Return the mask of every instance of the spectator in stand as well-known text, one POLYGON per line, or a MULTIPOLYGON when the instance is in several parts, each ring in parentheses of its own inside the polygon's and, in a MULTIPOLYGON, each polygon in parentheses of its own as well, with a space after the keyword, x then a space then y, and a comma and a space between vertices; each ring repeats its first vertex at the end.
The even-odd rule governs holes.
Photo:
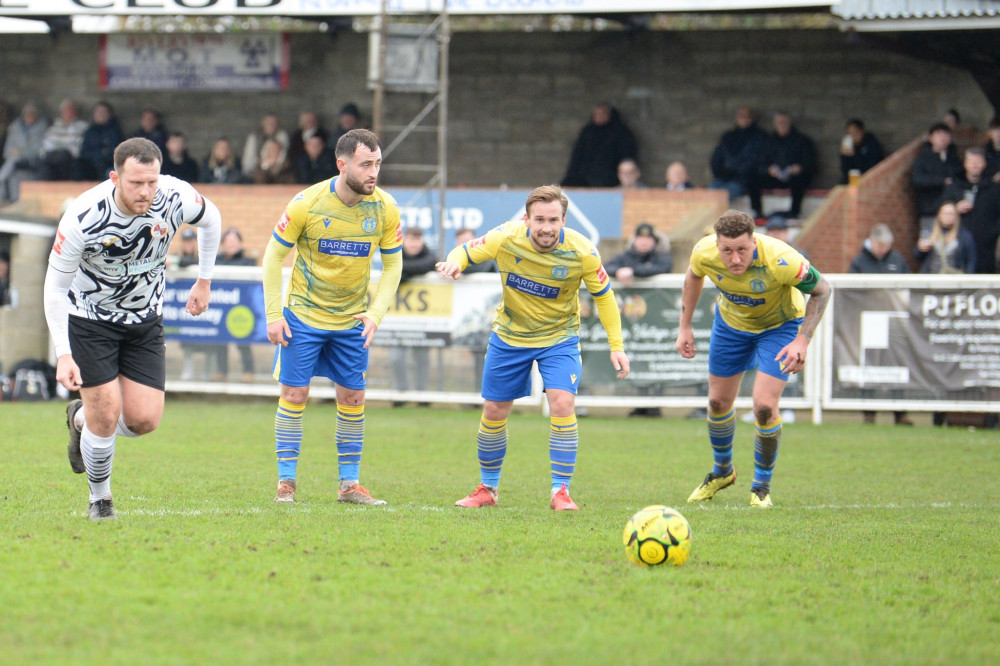
POLYGON ((961 226, 959 213, 954 202, 944 202, 940 207, 929 237, 918 239, 915 251, 915 257, 921 264, 920 273, 929 274, 975 273, 976 249, 971 231, 961 226))
POLYGON ((49 127, 44 136, 43 145, 42 165, 40 179, 54 181, 79 180, 80 170, 78 162, 84 134, 87 128, 87 123, 78 117, 78 106, 72 99, 64 99, 59 105, 60 116, 49 127))
MULTIPOLYGON (((664 235, 657 233, 650 223, 639 223, 626 251, 605 262, 605 271, 619 281, 627 288, 635 285, 635 278, 643 278, 671 272, 672 264, 669 239, 664 235)), ((638 407, 630 411, 629 416, 644 416, 657 417, 662 414, 659 407, 638 407)), ((652 390, 656 390, 660 385, 636 383, 635 385, 640 395, 646 395, 652 390)))
MULTIPOLYGON (((419 391, 426 389, 429 376, 429 348, 422 346, 405 347, 397 345, 391 348, 390 357, 393 368, 396 390, 402 392, 414 389, 419 391), (413 364, 412 383, 410 379, 410 367, 411 359, 413 364)), ((434 272, 437 259, 424 241, 422 231, 417 227, 408 227, 403 231, 402 250, 403 265, 400 287, 411 278, 434 272)), ((405 402, 396 400, 393 404, 394 407, 402 406, 405 402)), ((422 407, 427 403, 421 403, 422 407)))
POLYGON ((232 144, 228 138, 223 137, 216 140, 209 155, 203 162, 200 169, 200 182, 204 183, 227 184, 239 184, 247 182, 240 167, 240 163, 234 152, 232 144))
POLYGON ((841 183, 846 185, 849 181, 849 175, 851 171, 857 171, 863 173, 869 170, 884 158, 884 150, 877 138, 871 133, 867 131, 862 120, 854 118, 847 121, 845 125, 845 132, 840 145, 840 162, 842 175, 841 183))
POLYGON ((294 164, 299 157, 305 154, 305 143, 311 136, 319 136, 326 143, 329 137, 328 132, 321 126, 317 114, 311 110, 305 110, 300 113, 298 124, 298 130, 291 135, 287 158, 290 164, 294 164))
POLYGON ((619 163, 617 167, 617 177, 621 188, 626 189, 639 189, 648 187, 643 181, 641 171, 636 161, 632 158, 626 158, 619 163))
POLYGON ((762 189, 789 189, 791 194, 791 208, 782 214, 788 218, 798 218, 801 214, 801 208, 805 193, 815 174, 816 168, 816 155, 813 141, 794 127, 790 115, 784 112, 776 112, 772 119, 774 131, 766 140, 762 163, 762 169, 751 183, 749 193, 753 210, 760 216, 763 212, 762 203, 762 189))
POLYGON ((617 173, 617 166, 626 158, 637 159, 637 142, 631 131, 621 118, 619 112, 610 103, 602 103, 592 109, 590 121, 582 128, 573 147, 567 170, 561 184, 567 187, 616 187, 620 185, 617 173))
MULTIPOLYGON (((736 110, 734 128, 724 133, 711 156, 711 170, 714 178, 709 186, 712 189, 727 189, 731 201, 747 193, 756 176, 763 157, 767 135, 756 123, 752 109, 746 105, 736 110)), ((762 211, 756 210, 753 215, 759 215, 762 211)))
MULTIPOLYGON (((297 182, 295 170, 286 158, 282 157, 282 147, 278 142, 272 139, 266 139, 263 145, 261 160, 254 172, 251 181, 256 184, 292 184, 297 182)), ((320 137, 316 137, 318 141, 323 141, 320 137)))
POLYGON ((962 217, 960 225, 971 232, 976 249, 975 273, 986 274, 998 273, 996 251, 998 238, 1000 238, 1000 185, 984 177, 986 166, 985 150, 978 146, 973 146, 966 151, 964 161, 964 177, 958 176, 945 190, 941 200, 955 203, 956 210, 962 217))
POLYGON ((673 161, 667 168, 665 172, 665 188, 669 191, 681 191, 693 188, 693 186, 689 179, 687 168, 681 161, 673 161))
POLYGON ((100 101, 92 107, 92 120, 85 132, 82 141, 80 154, 81 176, 82 180, 105 180, 114 168, 114 150, 124 139, 120 125, 112 107, 108 102, 100 101))
POLYGON ((996 115, 990 120, 987 132, 988 137, 984 147, 985 154, 987 161, 987 170, 984 175, 995 182, 1000 183, 1000 115, 996 115))
POLYGON ((305 147, 305 154, 299 157, 294 166, 297 182, 304 184, 313 184, 337 176, 339 172, 336 163, 335 151, 328 147, 321 137, 313 136, 306 140, 305 147))
MULTIPOLYGON (((188 155, 186 144, 186 138, 182 132, 171 132, 166 141, 166 149, 163 153, 163 163, 161 167, 161 173, 179 178, 190 183, 195 183, 199 181, 199 167, 196 161, 188 155)), ((192 238, 194 233, 192 229, 192 238)))
POLYGON ((606 271, 627 287, 633 286, 635 278, 642 278, 672 272, 672 258, 670 254, 670 243, 667 237, 655 231, 651 224, 644 222, 639 224, 626 250, 605 263, 606 271))
POLYGON ((20 181, 37 179, 41 171, 44 138, 49 125, 36 104, 29 102, 23 106, 21 114, 8 126, 6 141, 3 147, 3 164, 0 168, 0 201, 17 201, 19 197, 20 181))
POLYGON ((132 136, 150 140, 160 148, 161 153, 166 152, 166 143, 169 135, 166 128, 162 122, 161 114, 157 111, 151 108, 146 108, 141 111, 140 117, 139 126, 133 133, 132 136))
POLYGON ((916 194, 916 205, 919 218, 920 237, 926 237, 930 234, 944 190, 962 173, 962 163, 952 142, 952 133, 948 126, 939 122, 931 126, 928 131, 928 141, 923 145, 912 166, 911 173, 911 182, 916 194))
POLYGON ((360 112, 357 106, 353 103, 347 103, 341 109, 338 115, 338 124, 336 129, 329 135, 328 144, 331 150, 335 150, 339 138, 350 131, 361 127, 360 122, 360 112))
MULTIPOLYGON (((231 227, 225 231, 220 241, 219 252, 216 258, 216 266, 228 265, 233 266, 253 266, 257 264, 253 258, 245 255, 242 236, 236 227, 231 227)), ((240 355, 243 381, 251 383, 254 379, 254 372, 253 349, 248 343, 237 343, 236 346, 240 355)), ((211 380, 216 381, 225 381, 228 375, 228 344, 216 345, 216 371, 211 380)))
POLYGON ((261 120, 259 128, 248 135, 244 147, 242 157, 242 171, 249 181, 262 158, 263 145, 266 139, 276 140, 282 147, 282 160, 286 159, 290 140, 286 131, 280 128, 278 115, 274 113, 267 113, 261 120))
POLYGON ((942 117, 941 122, 944 124, 953 132, 958 128, 961 122, 961 116, 957 109, 953 108, 949 108, 942 117))
MULTIPOLYGON (((879 223, 874 225, 860 252, 855 256, 850 265, 848 273, 855 273, 900 274, 911 273, 902 254, 891 248, 895 237, 887 225, 879 223)), ((894 411, 894 420, 896 425, 913 426, 905 411, 894 411)), ((864 410, 863 415, 863 423, 868 424, 875 424, 875 411, 864 410)), ((874 398, 874 391, 869 389, 862 389, 862 398, 874 398)), ((892 390, 893 398, 899 397, 900 391, 892 390)))

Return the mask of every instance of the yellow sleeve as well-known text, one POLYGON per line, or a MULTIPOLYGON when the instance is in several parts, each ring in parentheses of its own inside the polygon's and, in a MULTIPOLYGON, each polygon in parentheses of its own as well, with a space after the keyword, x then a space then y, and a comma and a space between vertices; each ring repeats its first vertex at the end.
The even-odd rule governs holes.
POLYGON ((402 252, 395 252, 390 254, 382 254, 382 261, 383 267, 374 298, 364 315, 370 319, 379 327, 397 291, 402 272, 402 252))
POLYGON ((267 323, 271 323, 283 317, 282 265, 285 258, 292 249, 279 242, 272 236, 267 245, 262 260, 264 302, 267 323))
POLYGON ((620 313, 613 290, 609 289, 599 296, 594 296, 594 301, 598 309, 599 318, 608 336, 610 351, 624 351, 624 346, 620 313))
POLYGON ((472 264, 476 264, 495 259, 502 244, 509 232, 507 222, 490 230, 485 234, 455 248, 449 252, 446 261, 457 264, 463 271, 472 264))

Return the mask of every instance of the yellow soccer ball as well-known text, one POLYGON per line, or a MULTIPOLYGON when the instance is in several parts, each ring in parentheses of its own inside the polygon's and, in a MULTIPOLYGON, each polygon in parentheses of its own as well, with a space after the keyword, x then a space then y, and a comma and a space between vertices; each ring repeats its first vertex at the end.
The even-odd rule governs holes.
POLYGON ((692 540, 692 533, 688 521, 675 509, 660 505, 653 505, 641 509, 628 520, 623 533, 623 541, 628 558, 634 565, 648 567, 667 563, 676 566, 684 564, 688 558, 692 540))

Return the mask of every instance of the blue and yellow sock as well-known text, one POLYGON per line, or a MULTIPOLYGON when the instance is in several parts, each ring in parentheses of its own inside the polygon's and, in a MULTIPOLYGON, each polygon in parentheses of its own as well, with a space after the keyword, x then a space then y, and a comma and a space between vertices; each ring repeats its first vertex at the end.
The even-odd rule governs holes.
POLYGON ((507 440, 506 420, 492 421, 482 417, 477 437, 477 450, 480 467, 482 484, 496 489, 499 483, 502 465, 506 454, 507 440))
POLYGON ((575 468, 578 446, 578 429, 576 414, 565 417, 559 417, 551 416, 550 421, 550 438, 549 442, 550 454, 551 483, 554 491, 566 485, 568 489, 575 468))
POLYGON ((295 479, 297 466, 303 434, 302 417, 306 405, 293 403, 279 398, 275 419, 276 454, 279 474, 279 479, 295 479))
POLYGON ((769 491, 770 484, 781 438, 782 421, 779 415, 776 421, 766 426, 759 423, 755 423, 756 431, 754 443, 754 478, 751 489, 762 488, 769 491))
POLYGON ((728 412, 721 414, 709 413, 707 419, 709 436, 713 451, 714 464, 712 474, 718 476, 728 476, 733 472, 732 459, 732 450, 736 427, 735 410, 731 408, 728 412))
POLYGON ((364 436, 364 405, 351 406, 338 404, 336 431, 336 442, 338 454, 339 477, 340 481, 348 480, 355 481, 359 479, 359 472, 364 436))

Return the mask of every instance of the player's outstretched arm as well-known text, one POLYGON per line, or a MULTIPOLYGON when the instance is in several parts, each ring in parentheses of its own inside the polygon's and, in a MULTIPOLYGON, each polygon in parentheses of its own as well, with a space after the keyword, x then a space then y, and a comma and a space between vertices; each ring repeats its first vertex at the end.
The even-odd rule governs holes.
POLYGON ((442 261, 435 264, 435 271, 443 278, 457 280, 462 276, 462 270, 458 264, 446 261, 442 261))

